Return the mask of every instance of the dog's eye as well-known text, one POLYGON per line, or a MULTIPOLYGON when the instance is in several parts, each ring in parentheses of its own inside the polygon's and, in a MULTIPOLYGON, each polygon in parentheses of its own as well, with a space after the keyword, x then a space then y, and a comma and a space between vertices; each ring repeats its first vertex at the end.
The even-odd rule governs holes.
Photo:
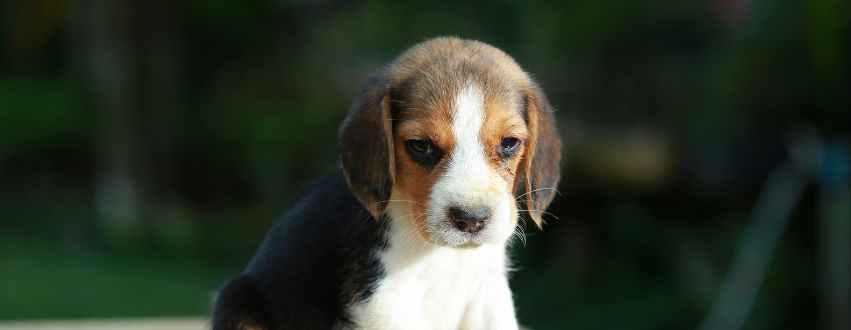
POLYGON ((425 141, 419 140, 409 140, 408 143, 412 149, 416 152, 423 154, 433 154, 433 148, 431 144, 425 141))
POLYGON ((506 138, 502 140, 500 147, 503 149, 512 149, 519 145, 519 140, 515 138, 506 138))
POLYGON ((421 140, 408 140, 405 144, 411 158, 421 165, 429 167, 436 165, 441 157, 441 151, 429 142, 421 140))
POLYGON ((504 158, 508 158, 514 155, 519 149, 520 144, 520 140, 513 138, 503 138, 498 149, 498 153, 504 158))

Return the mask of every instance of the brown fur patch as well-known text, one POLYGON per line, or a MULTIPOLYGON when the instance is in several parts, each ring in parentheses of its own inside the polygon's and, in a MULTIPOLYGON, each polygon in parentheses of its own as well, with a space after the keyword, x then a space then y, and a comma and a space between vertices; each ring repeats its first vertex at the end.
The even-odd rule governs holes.
POLYGON ((527 93, 527 114, 531 135, 529 148, 524 159, 526 192, 526 203, 530 216, 541 229, 543 222, 541 216, 554 197, 556 187, 560 177, 561 157, 561 141, 556 128, 553 111, 540 88, 533 85, 527 93))
POLYGON ((338 136, 342 167, 352 192, 375 218, 380 218, 387 206, 387 200, 391 194, 394 179, 394 155, 391 149, 392 143, 390 104, 391 95, 389 89, 381 82, 385 80, 381 75, 376 75, 359 94, 352 106, 348 116, 341 126, 338 136))
POLYGON ((252 323, 244 322, 238 325, 237 329, 244 330, 268 330, 265 328, 252 323))
POLYGON ((506 102, 506 100, 489 100, 485 99, 485 115, 481 135, 481 141, 487 153, 489 165, 506 183, 510 184, 509 192, 513 192, 517 171, 525 149, 525 145, 530 136, 528 128, 516 102, 506 102), (504 138, 517 138, 520 142, 520 149, 514 156, 504 160, 497 151, 504 138))

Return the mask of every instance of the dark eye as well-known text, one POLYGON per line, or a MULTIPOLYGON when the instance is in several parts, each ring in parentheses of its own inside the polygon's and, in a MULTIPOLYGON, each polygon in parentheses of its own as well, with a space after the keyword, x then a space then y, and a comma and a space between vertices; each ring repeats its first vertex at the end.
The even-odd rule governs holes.
POLYGON ((421 140, 408 140, 405 144, 409 154, 413 160, 422 165, 428 167, 436 165, 439 160, 440 160, 441 154, 440 150, 435 147, 432 143, 421 140))
POLYGON ((503 138, 498 149, 498 153, 504 158, 509 158, 515 154, 518 150, 520 145, 520 140, 513 138, 503 138))
POLYGON ((504 149, 512 149, 519 145, 519 140, 515 138, 506 138, 502 140, 500 147, 504 149))
POLYGON ((423 154, 433 154, 433 149, 430 143, 426 142, 427 141, 415 140, 410 140, 409 143, 411 147, 415 152, 423 154))

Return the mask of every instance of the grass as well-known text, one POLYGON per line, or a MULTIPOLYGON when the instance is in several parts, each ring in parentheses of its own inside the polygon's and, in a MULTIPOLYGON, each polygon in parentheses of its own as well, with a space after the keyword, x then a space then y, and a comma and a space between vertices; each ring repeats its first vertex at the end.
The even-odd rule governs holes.
POLYGON ((0 319, 112 317, 176 316, 205 315, 209 313, 212 294, 218 286, 232 271, 182 261, 168 260, 142 255, 114 255, 26 242, 3 237, 0 241, 0 319))

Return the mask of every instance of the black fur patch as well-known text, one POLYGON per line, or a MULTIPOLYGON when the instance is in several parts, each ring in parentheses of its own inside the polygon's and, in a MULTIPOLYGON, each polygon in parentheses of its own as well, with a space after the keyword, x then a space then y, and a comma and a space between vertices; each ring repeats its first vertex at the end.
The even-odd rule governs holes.
POLYGON ((255 321, 263 329, 329 329, 337 325, 351 325, 352 321, 346 313, 348 307, 370 297, 384 271, 375 256, 387 247, 387 221, 374 219, 350 192, 341 172, 314 184, 310 192, 275 224, 244 272, 226 283, 219 293, 213 318, 215 330, 240 329, 237 325, 243 320, 255 321))
POLYGON ((260 327, 268 323, 266 316, 267 312, 265 308, 267 304, 263 300, 264 296, 257 286, 255 281, 247 275, 239 275, 226 281, 219 290, 214 307, 213 330, 238 329, 244 329, 252 327, 260 327))

